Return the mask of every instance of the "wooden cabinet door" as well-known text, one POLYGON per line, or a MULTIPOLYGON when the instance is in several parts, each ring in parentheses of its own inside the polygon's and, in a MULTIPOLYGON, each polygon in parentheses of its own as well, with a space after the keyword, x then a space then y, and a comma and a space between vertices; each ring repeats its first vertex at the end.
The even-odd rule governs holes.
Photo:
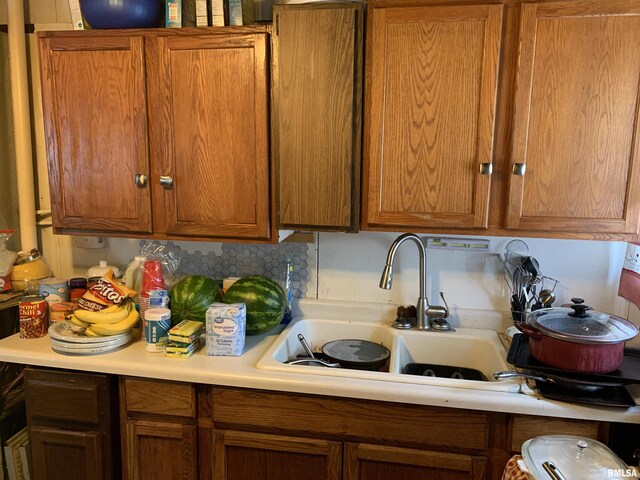
POLYGON ((31 426, 29 435, 32 455, 33 478, 37 480, 64 480, 75 479, 98 480, 106 478, 104 473, 105 465, 111 459, 104 459, 102 455, 101 436, 99 432, 82 432, 35 426, 31 426))
POLYGON ((160 479, 165 478, 175 480, 197 480, 197 450, 196 427, 192 425, 184 425, 177 423, 146 421, 126 421, 122 447, 123 451, 123 474, 125 479, 132 480, 160 479))
POLYGON ((341 480, 342 446, 339 442, 256 433, 232 431, 216 431, 214 435, 214 480, 289 480, 294 479, 317 480, 341 480))
POLYGON ((151 152, 153 166, 151 180, 153 186, 156 232, 189 236, 269 240, 272 235, 270 219, 268 76, 267 34, 210 34, 208 35, 147 38, 148 92, 149 96, 151 152))
POLYGON ((640 97, 638 89, 640 82, 640 2, 636 0, 610 1, 591 1, 524 4, 521 8, 519 56, 515 95, 512 166, 514 173, 510 175, 507 227, 540 231, 608 233, 635 233, 638 229, 640 209, 640 122, 640 97))
POLYGON ((276 178, 278 227, 357 231, 359 220, 360 182, 362 62, 364 9, 362 4, 316 4, 307 5, 274 5, 273 68, 273 148, 276 178))
POLYGON ((344 447, 344 480, 379 480, 400 479, 423 480, 482 480, 486 478, 487 462, 485 457, 473 456, 458 454, 366 444, 346 443, 344 447))
POLYGON ((369 226, 426 227, 487 227, 488 209, 493 152, 493 138, 502 17, 502 5, 463 5, 387 8, 368 8, 365 82, 364 179, 366 215, 363 222, 369 226))
POLYGON ((150 193, 141 176, 149 176, 143 39, 139 37, 92 37, 58 38, 42 37, 40 44, 43 107, 53 224, 55 232, 80 231, 102 231, 148 233, 152 231, 150 193))

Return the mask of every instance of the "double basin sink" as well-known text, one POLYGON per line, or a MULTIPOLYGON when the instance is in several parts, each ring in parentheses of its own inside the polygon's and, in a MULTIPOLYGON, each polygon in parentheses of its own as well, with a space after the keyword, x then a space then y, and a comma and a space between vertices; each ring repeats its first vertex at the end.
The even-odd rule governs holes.
POLYGON ((521 382, 514 380, 495 381, 492 373, 511 369, 505 360, 506 352, 496 332, 491 330, 470 328, 460 328, 449 332, 404 330, 395 329, 386 324, 366 322, 309 318, 299 318, 294 320, 279 336, 274 343, 258 362, 257 367, 266 370, 304 374, 449 387, 510 392, 519 392, 521 382), (319 352, 326 342, 341 339, 367 340, 386 346, 390 351, 389 365, 380 371, 372 371, 305 365, 291 365, 286 362, 306 356, 297 336, 302 333, 314 352, 319 352), (478 370, 486 377, 486 381, 458 378, 406 374, 407 366, 416 363, 478 370))

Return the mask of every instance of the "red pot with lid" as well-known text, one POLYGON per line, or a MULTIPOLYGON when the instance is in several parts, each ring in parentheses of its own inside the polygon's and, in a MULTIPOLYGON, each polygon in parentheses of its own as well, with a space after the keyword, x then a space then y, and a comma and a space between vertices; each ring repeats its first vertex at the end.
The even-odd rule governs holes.
POLYGON ((528 313, 525 322, 517 323, 516 327, 528 337, 529 352, 535 359, 548 366, 580 373, 609 373, 619 368, 623 360, 624 352, 624 342, 638 335, 638 327, 623 318, 593 310, 583 303, 575 303, 567 307, 545 308, 528 313))

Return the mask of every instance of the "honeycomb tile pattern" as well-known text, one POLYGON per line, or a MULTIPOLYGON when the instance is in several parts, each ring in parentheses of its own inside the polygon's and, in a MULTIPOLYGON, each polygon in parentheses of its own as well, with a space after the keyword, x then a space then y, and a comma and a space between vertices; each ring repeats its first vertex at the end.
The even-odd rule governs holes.
MULTIPOLYGON (((281 278, 285 268, 287 259, 291 260, 293 266, 292 281, 293 298, 307 298, 308 291, 309 267, 308 263, 309 259, 308 249, 314 247, 304 243, 289 243, 285 242, 274 245, 270 244, 260 245, 222 243, 222 254, 211 251, 204 253, 200 250, 191 253, 170 241, 165 244, 167 249, 173 252, 176 258, 180 261, 179 266, 175 274, 176 278, 192 275, 206 275, 218 280, 228 277, 239 277, 256 274, 271 278, 277 281, 281 278)), ((141 247, 146 242, 141 241, 141 247)))

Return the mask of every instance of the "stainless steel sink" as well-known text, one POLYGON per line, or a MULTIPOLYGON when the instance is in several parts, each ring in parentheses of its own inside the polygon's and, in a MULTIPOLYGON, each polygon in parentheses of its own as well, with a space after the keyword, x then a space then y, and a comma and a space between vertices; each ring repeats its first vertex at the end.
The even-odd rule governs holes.
POLYGON ((493 380, 493 373, 510 369, 505 360, 506 353, 496 332, 484 329, 459 328, 454 332, 443 332, 398 330, 382 323, 311 318, 295 320, 284 330, 257 364, 259 369, 303 374, 428 385, 434 385, 463 388, 517 392, 520 386, 519 380, 497 381, 493 380), (304 365, 290 365, 285 362, 306 355, 297 337, 299 333, 303 334, 314 351, 319 351, 326 342, 339 339, 354 339, 369 340, 386 346, 391 352, 388 371, 371 371, 304 365), (421 376, 402 374, 407 364, 424 363, 480 370, 488 380, 484 381, 455 378, 421 376))

